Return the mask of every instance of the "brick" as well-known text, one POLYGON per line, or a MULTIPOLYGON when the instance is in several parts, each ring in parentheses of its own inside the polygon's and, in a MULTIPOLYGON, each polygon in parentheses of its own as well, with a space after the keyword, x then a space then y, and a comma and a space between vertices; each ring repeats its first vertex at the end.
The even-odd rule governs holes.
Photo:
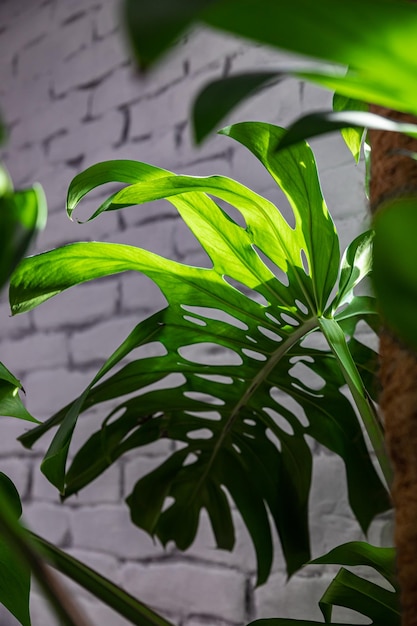
MULTIPOLYGON (((0 471, 4 473, 12 480, 20 495, 21 499, 26 498, 28 494, 31 469, 30 464, 28 460, 21 457, 19 458, 14 458, 2 459, 0 463, 0 471)), ((23 448, 21 448, 21 449, 23 453, 23 448)))
MULTIPOLYGON (((124 497, 130 495, 137 481, 141 478, 154 470, 161 465, 165 458, 156 457, 146 457, 142 456, 143 452, 147 449, 143 448, 135 451, 134 457, 124 464, 124 497), (137 456, 139 452, 141 456, 137 456)), ((168 454, 169 449, 165 449, 165 453, 168 454)))
MULTIPOLYGON (((61 198, 59 208, 60 210, 50 214, 45 229, 38 235, 36 243, 36 252, 41 252, 70 243, 81 241, 87 241, 91 240, 98 241, 105 239, 112 241, 118 229, 118 221, 116 212, 110 212, 101 216, 96 220, 83 224, 79 224, 75 221, 71 221, 68 217, 65 210, 66 190, 61 198)), ((84 219, 84 212, 86 218, 96 210, 103 200, 95 200, 87 198, 87 200, 82 202, 83 215, 80 210, 75 217, 76 220, 80 212, 80 219, 84 219)))
POLYGON ((242 40, 236 37, 206 28, 196 28, 190 35, 185 47, 186 51, 196 49, 198 49, 198 54, 189 53, 187 56, 189 63, 189 70, 191 74, 199 73, 204 74, 208 66, 216 63, 223 64, 225 57, 234 55, 245 46, 242 40))
POLYGON ((53 138, 69 131, 67 129, 80 124, 82 120, 87 114, 88 94, 84 91, 76 91, 61 98, 51 101, 46 93, 41 103, 42 105, 36 115, 36 124, 33 124, 32 119, 24 118, 12 128, 10 136, 10 141, 12 145, 20 146, 28 142, 44 142, 47 147, 49 142, 54 143, 53 138))
POLYGON ((13 370, 17 372, 25 372, 34 370, 42 367, 65 366, 68 361, 67 350, 67 342, 64 334, 60 333, 44 333, 46 334, 28 336, 20 340, 15 340, 3 341, 1 345, 2 358, 7 362, 13 364, 13 370))
POLYGON ((78 548, 101 552, 126 559, 146 559, 161 556, 165 553, 160 546, 153 543, 152 539, 143 531, 131 524, 127 506, 101 505, 94 506, 84 506, 71 511, 71 527, 74 543, 78 548))
POLYGON ((96 325, 92 328, 84 331, 73 334, 70 340, 70 352, 75 363, 88 363, 93 359, 106 360, 115 351, 137 324, 137 318, 131 316, 127 318, 116 318, 96 325))
MULTIPOLYGON (((258 619, 274 617, 313 620, 322 621, 323 617, 317 603, 332 579, 330 574, 303 576, 295 575, 286 585, 283 575, 275 574, 266 585, 255 591, 256 606, 258 619)), ((363 616, 350 610, 339 607, 334 607, 332 618, 335 623, 363 624, 363 616)))
POLYGON ((201 615, 209 617, 217 617, 234 622, 241 623, 245 618, 245 577, 237 571, 212 567, 194 565, 183 563, 167 563, 146 567, 139 565, 129 564, 122 568, 121 575, 122 583, 129 592, 135 595, 156 610, 168 611, 182 616, 201 615))
POLYGON ((71 159, 75 159, 87 153, 93 153, 102 146, 115 144, 120 140, 123 126, 123 118, 120 112, 116 111, 112 111, 93 121, 83 122, 81 126, 69 130, 66 134, 58 135, 50 141, 48 156, 49 161, 52 163, 59 161, 67 161, 71 159))
MULTIPOLYGON (((22 314, 12 317, 9 304, 3 300, 5 300, 5 294, 2 298, 3 301, 0 305, 0 339, 9 338, 19 338, 26 334, 31 330, 32 326, 31 318, 30 314, 22 314)), ((1 360, 4 361, 6 360, 2 355, 1 360)), ((7 363, 5 363, 6 367, 7 363)))
POLYGON ((97 83, 102 80, 114 70, 122 65, 128 58, 125 46, 120 35, 116 32, 103 39, 96 42, 90 47, 76 55, 68 59, 62 65, 61 71, 54 78, 53 85, 56 94, 61 94, 75 87, 85 87, 93 83, 97 83))
POLYGON ((137 273, 128 273, 123 276, 121 280, 121 300, 122 310, 128 312, 134 311, 140 313, 143 318, 143 312, 150 313, 166 306, 166 302, 159 289, 153 281, 144 275, 137 273))
POLYGON ((24 511, 24 520, 33 532, 40 534, 44 538, 58 546, 63 544, 67 539, 69 528, 69 512, 61 505, 55 505, 44 503, 26 503, 24 511))
POLYGON ((15 418, 9 417, 1 417, 0 423, 1 429, 1 448, 0 452, 1 456, 8 455, 21 455, 24 453, 24 449, 21 443, 16 439, 26 431, 31 429, 34 426, 29 422, 15 418))
MULTIPOLYGON (((112 2, 104 2, 97 9, 94 14, 94 29, 95 35, 99 38, 106 37, 115 31, 115 29, 120 28, 119 23, 120 14, 121 12, 119 7, 112 2)), ((119 31, 119 37, 125 37, 124 33, 119 31)))
MULTIPOLYGON (((142 248, 165 257, 166 258, 172 258, 173 254, 173 230, 177 220, 173 219, 165 220, 159 222, 151 221, 138 226, 129 228, 113 235, 112 240, 113 243, 119 243, 142 248)), ((140 215, 142 207, 135 207, 140 215)), ((142 215, 146 219, 146 215, 150 213, 145 211, 142 215)))
POLYGON ((62 327, 87 325, 109 317, 114 313, 118 294, 117 278, 106 278, 80 286, 75 289, 66 291, 42 304, 42 306, 36 309, 33 314, 35 325, 38 330, 49 330, 62 327))
POLYGON ((76 399, 83 390, 92 377, 92 373, 83 372, 69 371, 63 368, 57 368, 53 369, 34 371, 23 377, 24 385, 27 391, 28 404, 28 409, 37 418, 46 418, 50 416, 69 402, 76 399))
MULTIPOLYGON (((90 485, 86 487, 78 494, 76 494, 67 500, 68 506, 77 506, 85 504, 96 504, 117 503, 120 499, 120 469, 116 464, 108 471, 100 476, 90 485)), ((49 483, 49 482, 38 469, 33 475, 32 496, 38 503, 43 501, 59 503, 59 494, 56 488, 49 483)))

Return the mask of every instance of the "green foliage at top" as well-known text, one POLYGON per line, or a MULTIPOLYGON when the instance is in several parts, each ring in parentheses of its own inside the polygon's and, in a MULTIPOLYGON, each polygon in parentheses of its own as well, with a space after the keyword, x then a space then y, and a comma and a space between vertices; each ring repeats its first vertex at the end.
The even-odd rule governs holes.
MULTIPOLYGON (((415 34, 417 30, 417 9, 414 3, 395 0, 355 0, 338 4, 336 12, 332 0, 323 0, 319 3, 312 3, 308 0, 295 0, 291 3, 274 0, 216 0, 194 3, 191 11, 189 0, 175 0, 176 13, 175 32, 163 27, 169 14, 166 9, 167 0, 154 0, 151 11, 146 0, 129 0, 124 3, 128 13, 134 4, 136 13, 146 16, 147 33, 144 37, 139 20, 127 20, 127 27, 139 63, 146 66, 158 59, 180 32, 198 21, 221 30, 275 47, 331 63, 295 72, 276 72, 275 78, 290 74, 312 81, 354 100, 374 103, 398 110, 417 114, 417 44, 415 34)), ((197 100, 194 114, 196 137, 200 140, 215 127, 224 114, 241 99, 252 93, 254 89, 272 78, 271 70, 213 82, 197 100), (236 80, 240 86, 236 93, 236 80)))
MULTIPOLYGON (((388 494, 373 468, 356 414, 341 389, 348 383, 378 454, 383 435, 362 378, 371 389, 375 353, 353 337, 358 320, 365 320, 372 326, 377 322, 373 298, 354 295, 354 288, 370 270, 371 234, 365 234, 353 242, 340 262, 338 237, 320 189, 314 158, 306 143, 278 153, 276 147, 286 131, 263 123, 242 123, 222 131, 245 146, 260 160, 287 197, 294 215, 294 227, 287 222, 274 204, 239 183, 221 176, 201 177, 179 176, 147 164, 128 161, 110 161, 93 166, 74 178, 67 197, 70 215, 83 196, 99 185, 113 180, 128 184, 97 209, 91 220, 104 212, 163 198, 172 203, 211 259, 211 268, 190 267, 131 246, 96 242, 72 244, 25 260, 12 276, 10 294, 13 313, 28 310, 70 287, 105 275, 131 270, 144 273, 159 286, 169 305, 136 326, 75 402, 20 438, 28 447, 52 427, 59 426, 41 466, 45 474, 66 498, 88 484, 124 453, 165 437, 181 445, 158 469, 139 479, 127 500, 133 522, 165 543, 172 540, 183 550, 193 543, 202 509, 207 510, 218 547, 233 548, 234 532, 230 498, 240 511, 254 544, 258 561, 258 583, 266 581, 272 562, 271 517, 280 537, 289 575, 309 559, 308 504, 313 459, 305 436, 311 437, 344 459, 350 505, 364 531, 376 514, 390 507, 388 494), (116 404, 95 434, 82 445, 67 468, 68 451, 79 414, 109 399, 116 404), (241 227, 214 199, 219 198, 239 211, 245 223, 241 227), (313 340, 323 331, 329 347, 317 346, 313 340), (146 356, 146 350, 157 347, 160 356, 146 356), (132 352, 132 361, 118 368, 124 358, 132 352)), ((387 480, 390 472, 382 465, 387 480)))

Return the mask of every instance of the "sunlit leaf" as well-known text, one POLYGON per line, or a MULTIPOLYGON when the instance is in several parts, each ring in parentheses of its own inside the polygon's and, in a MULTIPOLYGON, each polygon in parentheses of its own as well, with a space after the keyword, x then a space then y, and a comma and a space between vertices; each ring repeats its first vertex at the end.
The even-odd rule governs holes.
MULTIPOLYGON (((341 134, 346 144, 354 157, 356 163, 359 162, 362 143, 364 138, 365 129, 362 127, 349 127, 341 129, 341 134)), ((335 93, 333 99, 333 110, 337 112, 354 110, 359 111, 368 111, 369 105, 362 101, 357 100, 335 93)))
POLYGON ((337 234, 322 195, 312 152, 305 143, 279 153, 275 150, 285 131, 267 124, 245 123, 226 128, 223 133, 243 144, 260 160, 287 197, 294 214, 294 226, 290 226, 274 204, 235 181, 221 176, 201 177, 181 176, 144 164, 125 163, 108 162, 77 176, 69 190, 71 212, 81 197, 99 184, 121 180, 129 183, 94 212, 90 220, 104 212, 164 198, 174 205, 211 260, 212 268, 188 266, 130 246, 91 242, 74 244, 24 260, 12 277, 11 294, 13 312, 27 310, 65 289, 103 275, 129 270, 144 273, 158 285, 169 305, 136 326, 75 402, 20 439, 29 447, 54 425, 59 427, 43 461, 42 470, 66 497, 82 489, 125 453, 163 438, 182 444, 160 467, 138 481, 128 499, 133 521, 166 544, 171 540, 184 550, 194 541, 202 509, 207 511, 218 547, 231 548, 235 539, 229 496, 240 512, 252 538, 258 559, 258 583, 266 581, 272 562, 271 520, 280 537, 289 575, 309 559, 308 503, 313 460, 306 438, 307 434, 339 455, 344 460, 350 504, 364 531, 376 514, 390 507, 388 496, 370 461, 356 413, 341 389, 345 386, 344 368, 355 381, 364 419, 373 415, 344 350, 351 346, 365 372, 371 361, 369 353, 352 339, 345 348, 323 349, 304 346, 302 342, 319 331, 325 314, 331 317, 333 292, 342 293, 346 309, 334 311, 339 324, 347 324, 352 335, 359 320, 375 316, 374 300, 349 293, 367 270, 360 242, 348 254, 338 281, 340 258, 337 234), (68 452, 78 415, 96 404, 119 399, 101 427, 81 446, 67 469, 68 452), (136 356, 116 372, 111 371, 134 350, 158 345, 160 356, 136 356), (242 226, 216 203, 216 198, 239 210, 246 225, 242 226))

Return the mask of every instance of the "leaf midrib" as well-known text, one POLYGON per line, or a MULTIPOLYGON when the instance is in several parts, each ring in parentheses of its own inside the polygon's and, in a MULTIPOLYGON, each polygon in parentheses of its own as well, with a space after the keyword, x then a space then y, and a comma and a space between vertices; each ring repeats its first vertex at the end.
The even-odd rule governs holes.
POLYGON ((202 476, 196 485, 193 492, 190 497, 191 503, 196 498, 212 467, 216 457, 224 442, 239 415, 240 410, 248 401, 258 389, 261 384, 265 381, 269 374, 284 355, 306 334, 318 327, 318 318, 315 316, 306 321, 303 325, 298 328, 281 344, 255 376, 249 384, 248 389, 238 401, 231 412, 217 440, 202 476))

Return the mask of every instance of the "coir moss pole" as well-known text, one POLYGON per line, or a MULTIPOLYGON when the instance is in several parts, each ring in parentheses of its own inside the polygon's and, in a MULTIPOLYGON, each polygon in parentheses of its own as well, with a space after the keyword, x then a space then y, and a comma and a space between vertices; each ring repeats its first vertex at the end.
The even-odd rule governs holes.
MULTIPOLYGON (((380 380, 382 389, 380 403, 385 423, 386 441, 394 472, 394 479, 392 487, 392 497, 395 510, 395 541, 398 553, 398 575, 401 588, 402 626, 417 626, 417 355, 399 342, 389 329, 383 328, 380 334, 380 380)), ((378 131, 370 131, 371 155, 371 171, 370 194, 371 211, 375 213, 385 200, 395 197, 417 195, 417 161, 405 155, 403 150, 417 152, 417 141, 401 134, 378 131)), ((391 111, 380 107, 372 106, 370 111, 399 121, 416 123, 416 119, 412 116, 391 111)))

